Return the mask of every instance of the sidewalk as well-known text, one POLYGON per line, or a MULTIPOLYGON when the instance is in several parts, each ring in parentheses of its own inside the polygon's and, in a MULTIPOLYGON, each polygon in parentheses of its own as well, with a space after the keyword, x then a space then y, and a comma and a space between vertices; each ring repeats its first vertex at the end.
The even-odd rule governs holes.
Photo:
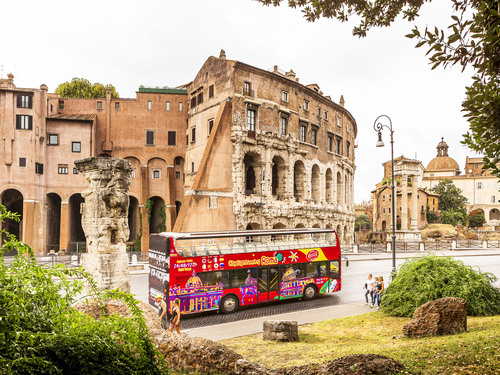
MULTIPOLYGON (((500 249, 456 249, 452 250, 424 251, 417 251, 413 252, 405 251, 396 251, 396 255, 397 259, 405 259, 417 257, 432 254, 445 257, 449 256, 454 257, 481 256, 496 256, 500 255, 500 249)), ((342 253, 343 256, 347 257, 350 261, 379 260, 392 259, 392 252, 378 252, 374 253, 342 253)))
POLYGON ((362 303, 353 303, 349 304, 338 305, 310 310, 305 310, 266 317, 256 318, 247 320, 228 323, 185 330, 181 331, 191 337, 201 337, 215 341, 217 341, 247 335, 261 333, 263 329, 263 322, 267 320, 290 320, 297 321, 299 325, 348 316, 363 314, 375 310, 362 303))

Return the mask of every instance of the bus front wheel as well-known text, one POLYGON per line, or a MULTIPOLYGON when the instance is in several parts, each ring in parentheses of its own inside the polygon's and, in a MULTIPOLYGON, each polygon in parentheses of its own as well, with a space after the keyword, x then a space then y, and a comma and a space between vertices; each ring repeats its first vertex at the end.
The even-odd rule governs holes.
POLYGON ((316 287, 312 284, 308 284, 304 289, 303 296, 303 300, 307 300, 305 301, 311 300, 315 298, 317 294, 317 290, 316 287))
POLYGON ((239 303, 237 297, 233 295, 228 295, 222 299, 220 306, 221 311, 225 314, 229 314, 234 312, 237 310, 239 303))

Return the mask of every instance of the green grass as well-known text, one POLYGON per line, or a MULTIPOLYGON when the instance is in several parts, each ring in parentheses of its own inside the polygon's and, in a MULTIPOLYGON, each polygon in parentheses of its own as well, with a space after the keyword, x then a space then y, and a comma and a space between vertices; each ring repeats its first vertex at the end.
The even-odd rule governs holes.
POLYGON ((262 340, 262 335, 253 335, 222 341, 222 343, 239 353, 247 360, 258 362, 270 368, 286 367, 326 361, 351 354, 368 353, 379 354, 394 358, 404 365, 406 373, 419 374, 500 374, 500 316, 486 317, 468 317, 468 331, 460 334, 413 339, 400 337, 402 326, 411 319, 390 317, 380 312, 374 312, 361 315, 341 318, 300 326, 299 330, 300 342, 294 343, 281 343, 262 340))

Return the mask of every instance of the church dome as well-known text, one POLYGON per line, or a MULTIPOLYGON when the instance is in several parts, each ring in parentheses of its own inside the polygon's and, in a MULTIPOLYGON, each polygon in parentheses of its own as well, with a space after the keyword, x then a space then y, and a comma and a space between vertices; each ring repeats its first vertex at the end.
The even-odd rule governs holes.
POLYGON ((437 157, 436 157, 430 161, 425 171, 427 171, 453 170, 459 172, 460 170, 458 163, 452 158, 448 156, 448 145, 444 142, 444 138, 442 138, 437 147, 437 157))

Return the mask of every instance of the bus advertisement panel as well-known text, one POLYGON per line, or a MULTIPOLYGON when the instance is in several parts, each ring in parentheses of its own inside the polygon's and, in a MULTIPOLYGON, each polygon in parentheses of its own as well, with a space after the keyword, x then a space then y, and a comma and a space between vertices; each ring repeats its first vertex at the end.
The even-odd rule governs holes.
POLYGON ((339 291, 341 287, 340 266, 340 249, 336 236, 313 239, 311 233, 334 233, 333 230, 310 229, 290 230, 282 230, 214 232, 210 238, 209 232, 184 234, 164 233, 152 236, 151 244, 160 243, 159 238, 169 238, 169 274, 166 286, 167 301, 170 310, 175 299, 180 299, 181 313, 193 313, 220 309, 224 313, 234 312, 239 307, 267 301, 295 298, 312 299, 318 294, 339 291), (195 238, 199 239, 211 238, 211 243, 202 246, 193 246, 195 238), (301 239, 275 240, 286 235, 289 238, 298 232, 301 239), (181 239, 186 239, 193 245, 180 247, 181 239), (259 241, 258 235, 271 239, 268 241, 259 241), (235 239, 228 246, 228 238, 235 239), (311 238, 303 238, 305 233, 311 238), (252 235, 250 242, 249 231, 252 235))

